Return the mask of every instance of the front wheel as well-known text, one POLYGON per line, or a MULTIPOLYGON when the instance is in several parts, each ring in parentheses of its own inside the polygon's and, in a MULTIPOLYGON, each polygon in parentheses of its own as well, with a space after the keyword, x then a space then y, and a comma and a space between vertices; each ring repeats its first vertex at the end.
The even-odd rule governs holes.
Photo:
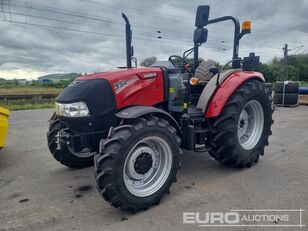
POLYGON ((238 167, 249 167, 253 164, 258 162, 259 156, 264 154, 264 149, 267 144, 268 146, 268 138, 271 134, 271 126, 273 122, 272 117, 272 98, 269 90, 266 88, 264 83, 256 80, 249 80, 240 86, 229 99, 224 108, 220 116, 211 120, 211 146, 210 155, 224 165, 238 167))
POLYGON ((176 129, 169 124, 166 120, 152 116, 145 118, 140 118, 134 123, 117 127, 109 140, 105 142, 103 153, 96 155, 94 159, 95 167, 95 176, 98 186, 99 191, 105 200, 115 207, 119 207, 123 210, 134 212, 139 210, 146 209, 155 204, 159 203, 164 194, 168 193, 172 183, 176 181, 176 174, 179 167, 179 155, 180 151, 179 146, 180 140, 176 133, 176 129))
POLYGON ((60 120, 57 119, 51 123, 49 128, 49 132, 47 133, 47 137, 48 147, 51 153, 56 160, 62 164, 70 168, 77 169, 88 167, 93 165, 93 156, 94 154, 88 151, 77 153, 70 149, 66 146, 61 148, 62 149, 57 149, 57 137, 58 132, 62 130, 67 128, 65 124, 60 121, 60 120))

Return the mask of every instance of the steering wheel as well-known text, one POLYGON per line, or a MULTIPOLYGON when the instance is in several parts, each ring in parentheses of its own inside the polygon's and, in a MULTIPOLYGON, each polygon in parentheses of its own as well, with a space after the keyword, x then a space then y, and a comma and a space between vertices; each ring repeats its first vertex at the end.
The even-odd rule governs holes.
POLYGON ((183 68, 184 70, 184 66, 187 64, 189 64, 189 63, 187 59, 177 55, 171 55, 168 60, 170 62, 176 67, 183 68), (175 58, 181 61, 181 63, 182 61, 181 66, 178 66, 180 65, 173 62, 173 58, 175 58))

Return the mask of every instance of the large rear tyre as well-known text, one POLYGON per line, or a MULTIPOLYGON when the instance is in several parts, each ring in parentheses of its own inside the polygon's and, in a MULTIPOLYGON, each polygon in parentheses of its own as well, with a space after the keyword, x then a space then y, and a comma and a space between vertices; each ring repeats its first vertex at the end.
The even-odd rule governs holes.
POLYGON ((287 93, 298 94, 299 90, 299 82, 297 81, 289 81, 285 83, 283 82, 276 82, 274 85, 274 92, 277 93, 287 93))
POLYGON ((288 106, 297 105, 298 103, 298 95, 297 93, 291 94, 293 93, 284 93, 286 94, 280 93, 275 93, 273 98, 274 104, 280 105, 284 105, 288 106))
POLYGON ((152 116, 148 118, 140 118, 132 124, 120 126, 114 129, 114 133, 111 138, 106 141, 102 153, 95 155, 94 159, 95 167, 95 178, 98 185, 98 189, 103 198, 113 206, 125 211, 136 212, 140 210, 145 210, 153 205, 158 204, 163 196, 168 193, 172 183, 176 182, 176 176, 179 166, 180 140, 176 133, 176 129, 169 124, 166 120, 152 116))
POLYGON ((56 136, 60 130, 64 129, 67 127, 62 122, 56 119, 55 121, 50 124, 49 131, 47 134, 48 146, 49 149, 55 159, 62 164, 70 168, 78 169, 88 167, 93 165, 93 154, 86 153, 82 154, 86 157, 81 157, 82 155, 76 154, 71 151, 65 146, 58 150, 56 140, 57 140, 56 136))
POLYGON ((212 129, 211 130, 211 146, 210 155, 224 165, 234 167, 249 167, 258 162, 259 156, 264 154, 264 149, 267 144, 268 146, 268 137, 272 134, 271 130, 271 126, 273 122, 272 117, 272 97, 269 90, 265 87, 264 83, 256 80, 249 80, 240 86, 229 99, 224 108, 220 116, 211 120, 212 129))

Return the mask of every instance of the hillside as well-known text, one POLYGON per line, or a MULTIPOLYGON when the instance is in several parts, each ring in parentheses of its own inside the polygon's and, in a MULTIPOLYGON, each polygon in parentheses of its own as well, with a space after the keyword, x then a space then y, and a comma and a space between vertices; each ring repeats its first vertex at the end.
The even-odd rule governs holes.
POLYGON ((39 81, 48 80, 54 81, 67 80, 72 80, 81 75, 78 73, 61 73, 59 74, 52 74, 39 77, 38 78, 39 81))

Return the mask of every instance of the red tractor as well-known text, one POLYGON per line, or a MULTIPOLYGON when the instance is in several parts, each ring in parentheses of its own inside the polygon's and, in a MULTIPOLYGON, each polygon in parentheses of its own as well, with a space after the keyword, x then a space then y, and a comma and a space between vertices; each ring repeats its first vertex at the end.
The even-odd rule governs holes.
POLYGON ((241 31, 239 22, 236 18, 229 16, 209 20, 209 6, 198 6, 193 41, 195 45, 181 56, 170 56, 169 61, 158 62, 147 68, 132 68, 132 34, 129 22, 125 14, 126 28, 127 68, 79 77, 68 86, 56 99, 56 112, 52 118, 48 134, 48 146, 55 159, 70 168, 80 168, 92 165, 94 156, 95 176, 99 191, 105 200, 115 207, 134 212, 145 209, 160 202, 163 195, 169 192, 169 188, 176 180, 176 175, 180 165, 180 156, 182 149, 209 153, 214 159, 227 166, 243 168, 251 166, 258 161, 268 143, 268 138, 271 134, 272 116, 272 105, 271 92, 266 88, 262 74, 250 70, 259 63, 258 57, 251 55, 242 59, 238 57, 239 42, 244 34, 250 33, 250 22, 244 22, 241 31), (198 61, 198 51, 200 46, 207 41, 207 30, 204 26, 230 19, 235 24, 233 57, 231 61, 232 70, 219 70, 212 65, 198 61), (194 52, 194 61, 190 64, 186 56, 194 52))

